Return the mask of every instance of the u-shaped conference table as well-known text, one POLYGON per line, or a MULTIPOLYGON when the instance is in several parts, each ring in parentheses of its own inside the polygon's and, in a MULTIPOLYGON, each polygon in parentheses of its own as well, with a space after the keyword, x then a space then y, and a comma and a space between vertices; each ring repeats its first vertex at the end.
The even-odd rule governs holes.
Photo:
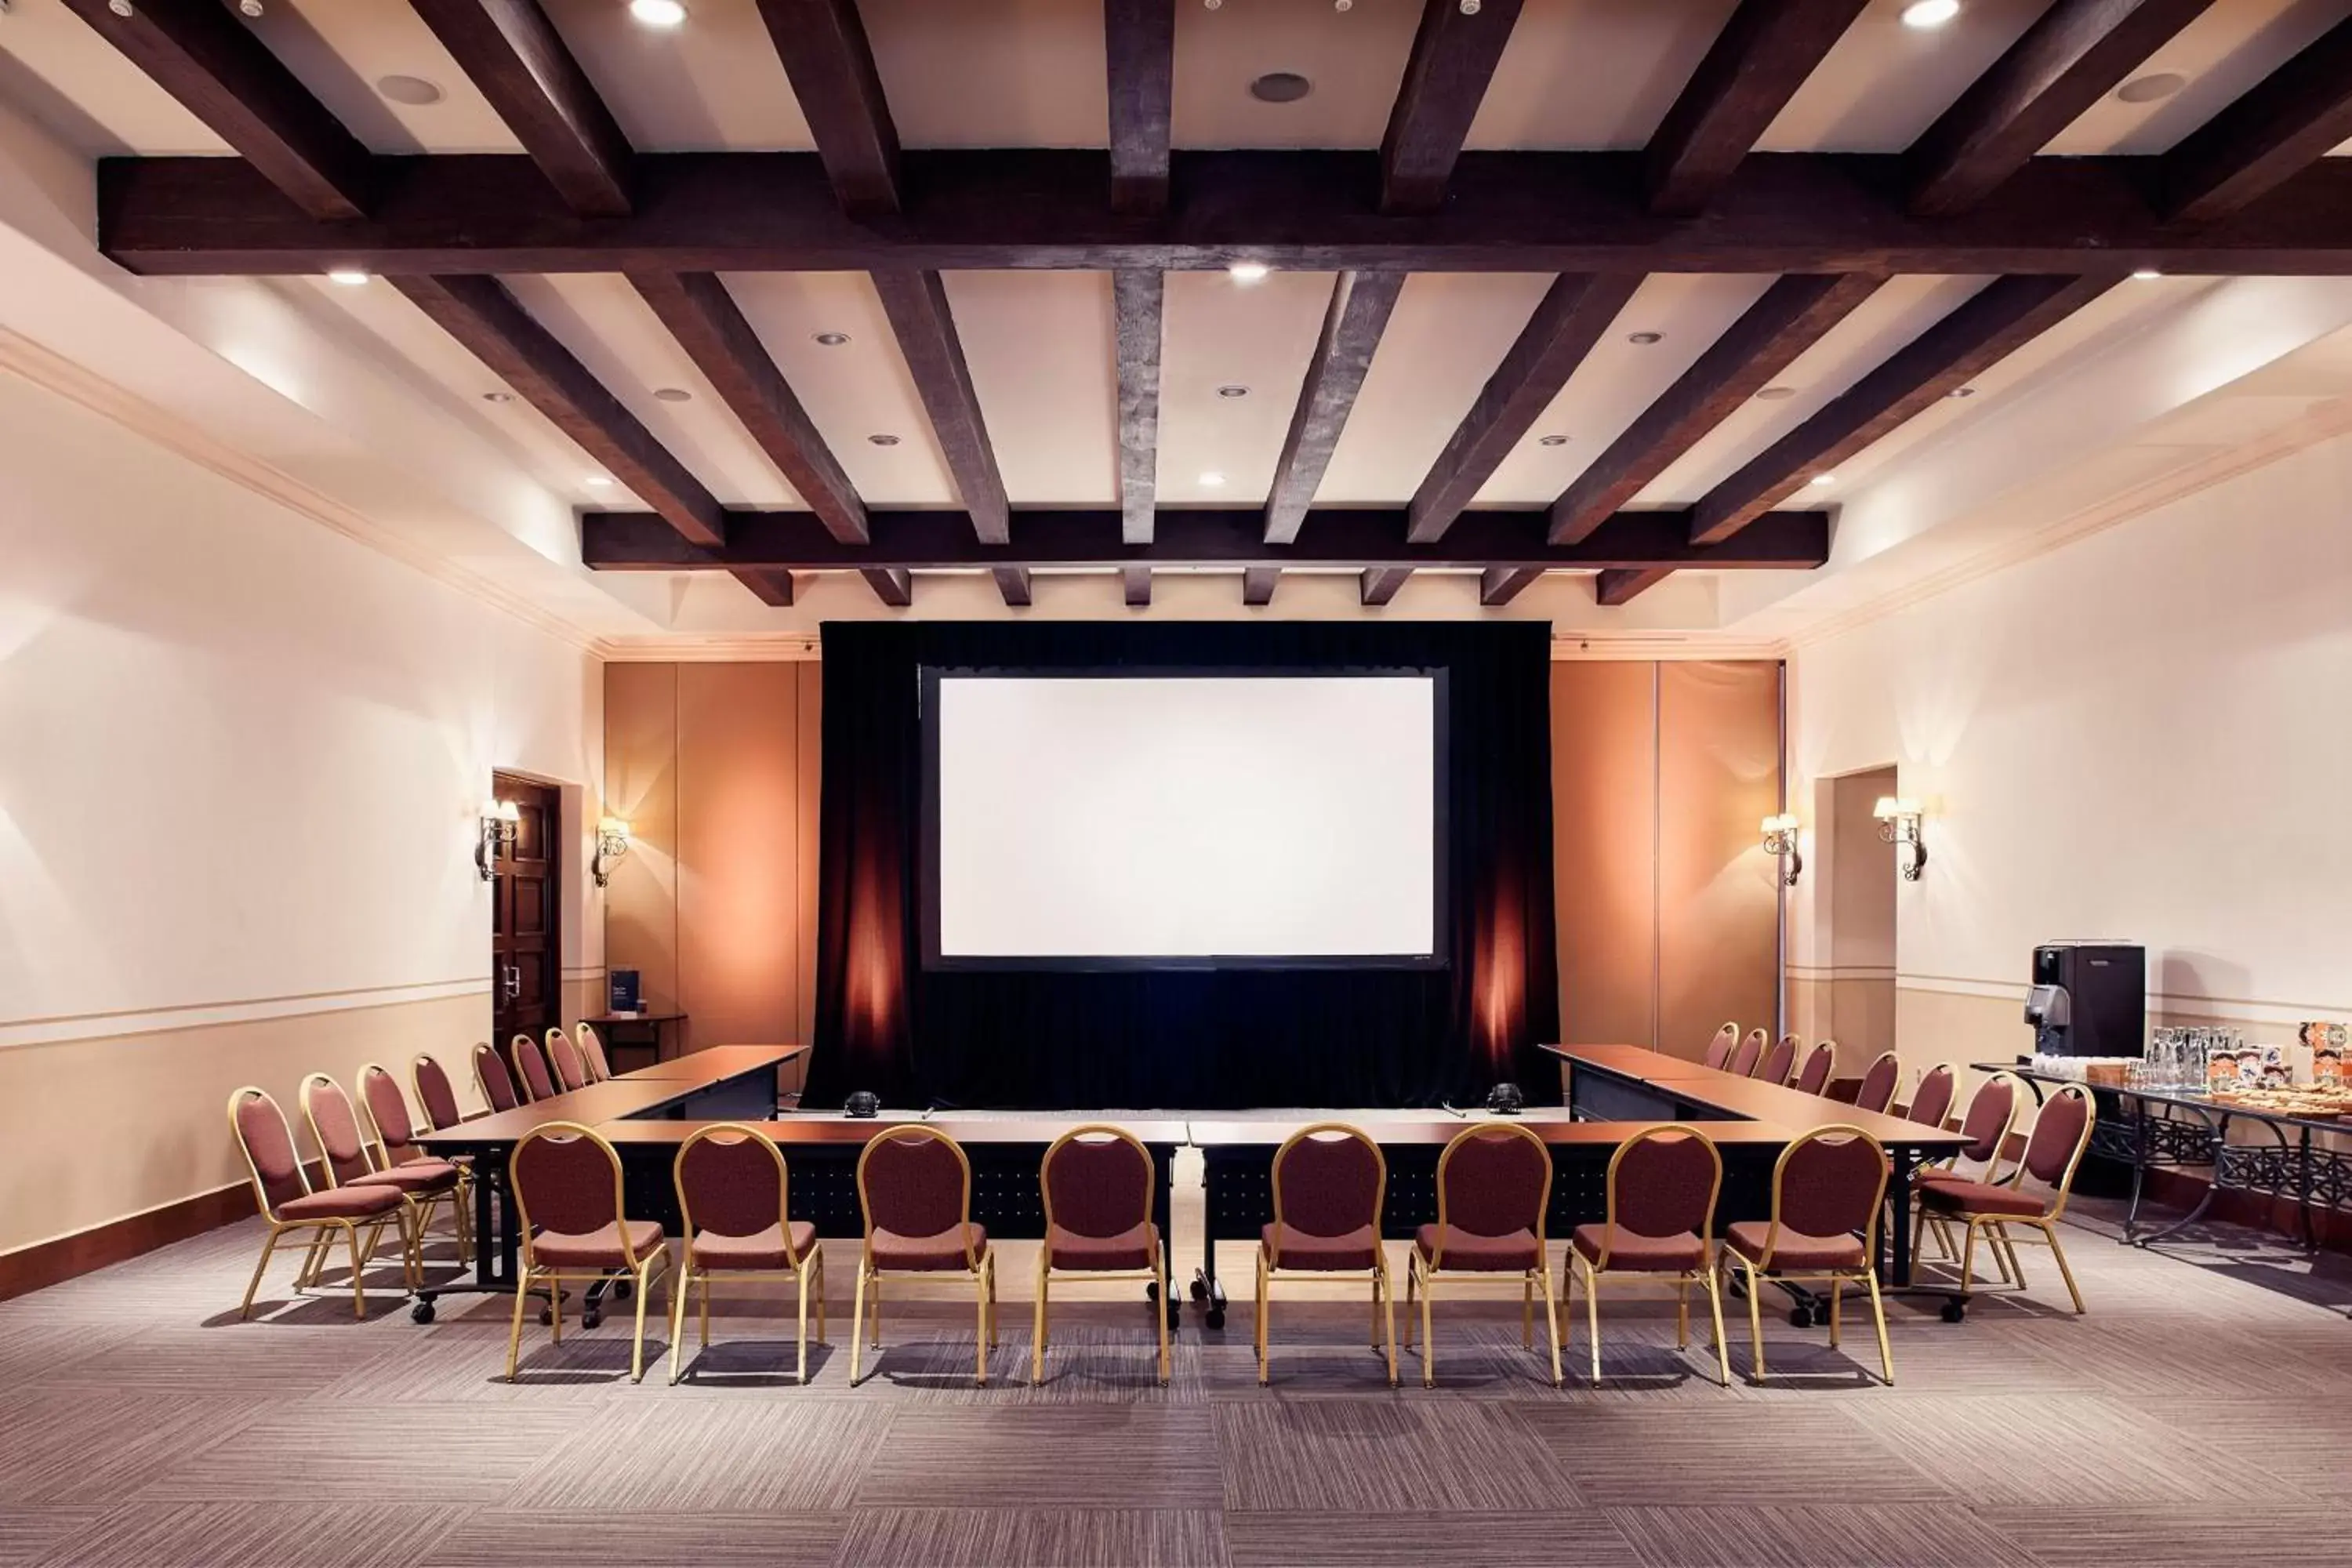
MULTIPOLYGON (((1174 1116, 1098 1113, 961 1112, 851 1119, 837 1113, 774 1114, 774 1071, 806 1047, 716 1046, 611 1080, 419 1137, 434 1153, 474 1158, 478 1237, 473 1289, 512 1290, 520 1241, 512 1205, 502 1200, 507 1156, 530 1129, 559 1120, 592 1126, 620 1152, 629 1214, 677 1228, 673 1162, 685 1138, 714 1121, 751 1121, 783 1147, 789 1162, 791 1217, 811 1221, 823 1237, 863 1235, 854 1170, 866 1142, 895 1128, 921 1122, 950 1134, 972 1165, 972 1215, 994 1237, 1040 1239, 1045 1230, 1038 1173, 1046 1147, 1071 1128, 1091 1121, 1116 1121, 1151 1150, 1157 1180, 1152 1203, 1171 1280, 1175 1278, 1171 1208, 1175 1150, 1189 1143, 1202 1153, 1205 1221, 1202 1266, 1193 1289, 1217 1328, 1224 1313, 1215 1259, 1219 1241, 1254 1243, 1272 1215, 1270 1179, 1273 1153, 1298 1128, 1327 1119, 1360 1124, 1381 1144, 1389 1171, 1382 1233, 1400 1241, 1435 1218, 1435 1166, 1444 1146, 1469 1123, 1509 1121, 1529 1127, 1550 1150, 1555 1173, 1547 1229, 1554 1238, 1605 1215, 1605 1169, 1616 1147, 1637 1131, 1668 1121, 1697 1125, 1718 1145, 1726 1169, 1717 1223, 1769 1217, 1771 1171, 1780 1151, 1800 1133, 1829 1123, 1859 1127, 1879 1140, 1890 1155, 1890 1217, 1881 1242, 1880 1273, 1889 1285, 1909 1285, 1909 1177, 1918 1163, 1964 1147, 1961 1135, 1628 1045, 1545 1047, 1568 1068, 1568 1103, 1504 1118, 1479 1112, 1367 1110, 1174 1116)), ((417 1316, 429 1321, 432 1297, 446 1285, 421 1293, 417 1316)))

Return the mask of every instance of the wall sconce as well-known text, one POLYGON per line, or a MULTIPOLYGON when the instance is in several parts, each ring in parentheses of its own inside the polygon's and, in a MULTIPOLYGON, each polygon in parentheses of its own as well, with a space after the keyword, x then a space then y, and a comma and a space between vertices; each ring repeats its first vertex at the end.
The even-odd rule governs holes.
POLYGON ((495 879, 494 862, 502 849, 511 849, 516 841, 520 818, 519 807, 513 801, 499 800, 485 803, 479 812, 479 831, 476 851, 476 861, 481 879, 489 881, 495 879))
POLYGON ((627 855, 631 842, 629 823, 625 819, 607 816, 600 821, 597 832, 597 847, 591 868, 593 880, 598 889, 605 887, 609 881, 611 863, 627 855))
POLYGON ((1762 818, 1762 847, 1767 854, 1780 858, 1784 862, 1782 880, 1785 887, 1797 886, 1803 866, 1798 845, 1799 820, 1794 815, 1782 814, 1762 818))
POLYGON ((1874 808, 1882 840, 1896 846, 1898 874, 1904 881, 1919 881, 1927 858, 1921 835, 1921 811, 1917 801, 1909 797, 1880 796, 1874 808))

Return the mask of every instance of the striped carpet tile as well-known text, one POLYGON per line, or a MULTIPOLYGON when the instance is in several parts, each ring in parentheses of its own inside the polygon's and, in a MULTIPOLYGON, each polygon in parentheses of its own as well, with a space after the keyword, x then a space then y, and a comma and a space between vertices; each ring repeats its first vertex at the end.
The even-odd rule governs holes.
POLYGON ((421 1568, 665 1568, 669 1564, 691 1564, 695 1568, 831 1568, 840 1561, 845 1516, 828 1512, 668 1513, 659 1514, 528 1509, 479 1510, 451 1526, 425 1556, 421 1568))
POLYGON ((1327 1513, 1227 1513, 1224 1529, 1233 1568, 1424 1568, 1436 1563, 1475 1563, 1479 1568, 1641 1568, 1639 1557, 1606 1515, 1599 1511, 1562 1508, 1545 1511, 1327 1513))
POLYGON ((829 1511, 844 1509, 883 1450, 890 1419, 839 1401, 752 1398, 653 1399, 566 1421, 567 1441, 541 1449, 541 1461, 505 1499, 511 1506, 585 1512, 667 1514, 829 1511))
POLYGON ((1226 1509, 1244 1511, 1377 1512, 1408 1508, 1451 1511, 1536 1510, 1577 1506, 1579 1492, 1516 1407, 1474 1401, 1444 1402, 1381 1394, 1357 1401, 1222 1402, 1213 1407, 1226 1509))
POLYGON ((194 1451, 236 1438, 272 1406, 265 1396, 146 1394, 134 1388, 99 1389, 64 1385, 41 1385, 29 1390, 8 1390, 0 1431, 0 1496, 8 1507, 115 1503, 194 1451))
MULTIPOLYGON (((1607 1515, 1646 1568, 2042 1568, 2021 1546, 1957 1504, 1889 1506, 1853 1502, 1827 1505, 1700 1508, 1671 1507, 1612 1508, 1607 1515)), ((1868 1490, 1871 1477, 1851 1476, 1854 1490, 1868 1490)))
POLYGON ((2035 1561, 2059 1568, 2063 1565, 2102 1563, 2126 1564, 2131 1568, 2211 1568, 2218 1563, 2258 1563, 2284 1568, 2340 1568, 2352 1555, 2346 1535, 2346 1512, 2340 1502, 2314 1504, 2269 1502, 2218 1519, 2186 1514, 2181 1506, 2021 1508, 1995 1496, 1979 1500, 1977 1508, 1988 1523, 2031 1552, 2035 1561))
POLYGON ((373 1500, 391 1495, 430 1505, 503 1501, 548 1453, 583 1426, 575 1414, 561 1410, 488 1410, 477 1405, 376 1405, 356 1401, 331 1405, 292 1402, 260 1415, 229 1439, 221 1434, 186 1458, 166 1465, 139 1496, 153 1500, 280 1500, 298 1483, 305 1496, 321 1500, 373 1500))
POLYGON ((108 1568, 194 1568, 197 1565, 267 1564, 273 1568, 414 1568, 451 1527, 466 1518, 466 1510, 404 1502, 320 1503, 289 1498, 269 1501, 205 1502, 169 1505, 133 1503, 113 1510, 85 1531, 58 1543, 40 1568, 103 1563, 108 1568))
POLYGON ((1832 1410, 1792 1400, 1769 1411, 1755 1405, 1728 1406, 1712 1414, 1690 1409, 1644 1410, 1628 1405, 1529 1406, 1521 1412, 1582 1495, 1601 1505, 1685 1504, 1766 1505, 1841 1492, 1847 1479, 1865 1477, 1874 1500, 1887 1503, 1948 1501, 1952 1490, 1911 1463, 1906 1449, 1932 1427, 1914 1426, 1903 1442, 1886 1442, 1832 1410), (1834 1490, 1824 1478, 1837 1478, 1834 1490))
POLYGON ((1076 1508, 1052 1510, 951 1508, 861 1509, 849 1515, 838 1563, 866 1568, 1098 1568, 1108 1563, 1129 1568, 1229 1568, 1221 1515, 1212 1510, 1076 1508))
POLYGON ((898 1408, 889 1418, 887 1437, 856 1492, 859 1507, 1076 1508, 1197 1509, 1219 1505, 1218 1434, 1206 1408, 1075 1406, 1048 1409, 1012 1406, 998 1410, 898 1408))

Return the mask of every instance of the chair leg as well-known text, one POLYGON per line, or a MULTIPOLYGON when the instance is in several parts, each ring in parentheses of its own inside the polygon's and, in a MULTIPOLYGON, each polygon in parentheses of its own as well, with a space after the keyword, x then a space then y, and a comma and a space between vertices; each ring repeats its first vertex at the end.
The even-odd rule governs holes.
POLYGON ((1036 1273, 1033 1331, 1032 1381, 1033 1386, 1042 1382, 1042 1371, 1047 1329, 1048 1272, 1045 1248, 1041 1246, 1039 1262, 1036 1273))
POLYGON ((1381 1274, 1376 1264, 1370 1298, 1370 1315, 1368 1334, 1368 1345, 1377 1352, 1381 1344, 1381 1308, 1382 1302, 1381 1274))
POLYGON ((814 1258, 817 1325, 817 1343, 830 1344, 826 1324, 826 1281, 824 1253, 820 1247, 814 1258))
POLYGON ((273 1223, 241 1303, 239 1316, 241 1321, 248 1320, 253 1299, 279 1239, 284 1233, 284 1228, 273 1223))
POLYGON ((991 1340, 989 1318, 989 1263, 984 1259, 975 1277, 976 1330, 976 1386, 986 1386, 988 1373, 988 1354, 991 1340))
POLYGON ((523 1326, 524 1312, 530 1291, 530 1270, 526 1267, 522 1279, 518 1281, 511 1321, 507 1381, 511 1384, 516 1381, 519 1365, 520 1342, 523 1326))
MULTIPOLYGON (((690 1255, 682 1278, 675 1281, 670 1306, 669 1354, 669 1382, 673 1386, 680 1381, 684 1332, 684 1321, 688 1299, 695 1280, 696 1271, 691 1263, 690 1255)), ((703 1281, 706 1300, 708 1295, 709 1279, 705 1270, 703 1281)))
POLYGON ((883 1309, 883 1279, 877 1272, 869 1276, 873 1300, 873 1320, 870 1332, 872 1348, 878 1350, 881 1344, 883 1309))
POLYGON ((702 1276, 699 1301, 698 1324, 699 1344, 701 1348, 707 1349, 709 1343, 710 1332, 710 1310, 713 1282, 707 1269, 702 1276))
POLYGON ((1384 1255, 1381 1255, 1376 1275, 1376 1295, 1381 1314, 1381 1325, 1384 1332, 1388 1382, 1391 1389, 1398 1385, 1397 1351, 1391 1284, 1384 1255))
POLYGON ((1591 1373, 1591 1383, 1597 1387, 1601 1380, 1600 1329, 1598 1313, 1601 1275, 1588 1262, 1585 1281, 1591 1373))
MULTIPOLYGON (((641 1383, 644 1370, 644 1340, 648 1298, 654 1272, 655 1258, 648 1257, 636 1269, 631 1379, 632 1383, 641 1383)), ((666 1250, 659 1257, 667 1259, 666 1250)), ((708 1294, 708 1286, 706 1281, 706 1301, 708 1294)))
POLYGON ((803 1266, 795 1268, 797 1290, 797 1330, 796 1382, 804 1388, 807 1383, 808 1311, 810 1268, 803 1266))
POLYGON ((1269 1382, 1267 1326, 1269 1298, 1269 1281, 1265 1252, 1262 1247, 1257 1253, 1255 1294, 1255 1335, 1259 1384, 1265 1387, 1269 1382))
POLYGON ((333 1228, 330 1224, 314 1226, 312 1237, 296 1277, 295 1287, 298 1292, 313 1287, 325 1256, 333 1237, 333 1228))
POLYGON ((2020 1258, 2016 1251, 2015 1243, 2009 1232, 2005 1222, 1996 1222, 1991 1230, 1999 1243, 2002 1256, 2006 1258, 2011 1278, 2018 1289, 2022 1290, 2028 1287, 2020 1258))
MULTIPOLYGON (((551 1344, 560 1348, 562 1329, 564 1292, 561 1278, 551 1275, 547 1279, 551 1344)), ((583 1305, 583 1332, 585 1319, 585 1310, 583 1305)))
MULTIPOLYGON (((1433 1323, 1433 1307, 1435 1280, 1433 1274, 1423 1278, 1419 1301, 1422 1342, 1423 1383, 1424 1387, 1435 1387, 1434 1368, 1434 1342, 1433 1323)), ((1407 1316, 1409 1342, 1411 1337, 1412 1310, 1409 1306, 1407 1316)))
POLYGON ((1730 1381, 1727 1337, 1722 1312, 1718 1272, 1711 1263, 1706 1271, 1705 1279, 1712 1317, 1716 1350, 1718 1360, 1720 1385, 1727 1388, 1730 1381))
MULTIPOLYGON (((1922 1246, 1927 1228, 1927 1216, 1924 1207, 1919 1205, 1916 1191, 1913 1199, 1915 1210, 1914 1228, 1910 1254, 1916 1259, 1924 1257, 1922 1246)), ((1948 1257, 1948 1247, 1945 1253, 1948 1257)))
POLYGON ((1677 1278, 1677 1350, 1686 1350, 1688 1342, 1688 1290, 1690 1277, 1685 1274, 1677 1278))
POLYGON ((1522 1279, 1523 1331, 1522 1342, 1524 1349, 1532 1349, 1532 1331, 1534 1284, 1531 1277, 1522 1279))
MULTIPOLYGON (((853 1313, 852 1360, 850 1371, 851 1383, 854 1387, 859 1381, 861 1352, 865 1343, 864 1313, 868 1268, 862 1259, 856 1277, 853 1313)), ((878 1319, 877 1315, 877 1336, 878 1348, 878 1319)))
POLYGON ((1158 1289, 1153 1304, 1153 1316, 1158 1336, 1158 1362, 1159 1382, 1163 1387, 1171 1384, 1171 1374, 1168 1319, 1169 1288, 1163 1256, 1154 1254, 1154 1273, 1158 1289))
POLYGON ((1862 1274, 1868 1287, 1882 1357, 1882 1366, 1887 1386, 1892 1386, 1895 1381, 1889 1342, 1882 1299, 1874 1268, 1865 1268, 1862 1274))
POLYGON ((2068 1290, 2077 1315, 2083 1315, 2086 1310, 2082 1296, 2056 1234, 2054 1223, 2047 1219, 2033 1222, 2038 1229, 2042 1231, 2056 1262, 2068 1290))
POLYGON ((1751 1374, 1758 1383, 1765 1381, 1767 1375, 1760 1312, 1760 1280, 1754 1264, 1742 1259, 1746 1273, 1748 1302, 1751 1331, 1751 1374))
POLYGON ((1408 1353, 1412 1352, 1415 1345, 1414 1328, 1418 1283, 1422 1266, 1421 1255, 1417 1244, 1408 1255, 1405 1326, 1403 1347, 1408 1353))
POLYGON ((1547 1333, 1547 1347, 1549 1357, 1552 1385, 1557 1388, 1561 1385, 1560 1343, 1558 1314, 1548 1268, 1540 1260, 1534 1273, 1543 1297, 1547 1333))
POLYGON ((362 1271, 360 1260, 360 1246, 355 1227, 344 1221, 343 1227, 352 1266, 352 1280, 355 1316, 363 1321, 365 1317, 365 1302, 363 1290, 362 1271))
POLYGON ((989 1349, 992 1350, 998 1346, 998 1305, 995 1254, 992 1251, 983 1261, 986 1283, 986 1306, 987 1310, 986 1342, 989 1349))
POLYGON ((1960 1289, 1964 1299, 1973 1290, 1973 1257, 1979 1226, 1976 1219, 1971 1218, 1966 1226, 1960 1262, 1960 1289))
POLYGON ((1576 1300, 1575 1284, 1576 1255, 1572 1247, 1563 1260, 1560 1303, 1560 1322, 1559 1331, 1559 1346, 1563 1351, 1572 1348, 1576 1300))

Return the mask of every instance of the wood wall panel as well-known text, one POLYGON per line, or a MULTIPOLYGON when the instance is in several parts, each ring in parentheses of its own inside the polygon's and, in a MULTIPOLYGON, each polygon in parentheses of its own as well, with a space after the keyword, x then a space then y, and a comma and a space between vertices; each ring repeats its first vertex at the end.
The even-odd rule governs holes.
POLYGON ((615 663, 605 666, 605 811, 631 822, 632 848, 614 868, 604 896, 607 967, 638 969, 644 1002, 652 1010, 672 1010, 678 1004, 677 894, 677 665, 615 663))
POLYGON ((1551 674, 1555 897, 1562 1037, 1570 1042, 1651 1044, 1654 1037, 1656 777, 1655 665, 1650 662, 1555 662, 1551 674))
POLYGON ((1759 821, 1780 809, 1780 667, 1775 662, 1692 662, 1662 663, 1658 680, 1658 1045, 1679 1055, 1697 1056, 1720 1023, 1735 1019, 1744 1029, 1779 1027, 1780 888, 1777 861, 1761 850, 1759 821))
POLYGON ((797 665, 773 663, 682 663, 677 669, 677 969, 689 1049, 716 1044, 790 1042, 796 1037, 801 936, 799 869, 797 665))

